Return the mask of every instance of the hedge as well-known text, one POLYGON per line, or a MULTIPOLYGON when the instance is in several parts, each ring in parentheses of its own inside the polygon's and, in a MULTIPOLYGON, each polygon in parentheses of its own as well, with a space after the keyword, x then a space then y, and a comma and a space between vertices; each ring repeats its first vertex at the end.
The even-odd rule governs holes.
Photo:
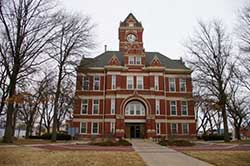
MULTIPOLYGON (((31 136, 28 138, 35 139, 41 139, 50 140, 52 138, 52 134, 50 133, 51 134, 46 133, 40 136, 31 136)), ((71 136, 67 134, 63 133, 57 133, 56 141, 57 140, 71 140, 71 136)))

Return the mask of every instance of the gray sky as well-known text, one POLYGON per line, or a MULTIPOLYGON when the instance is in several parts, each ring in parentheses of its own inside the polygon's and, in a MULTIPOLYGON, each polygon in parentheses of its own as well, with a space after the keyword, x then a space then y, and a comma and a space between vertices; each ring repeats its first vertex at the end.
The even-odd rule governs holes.
POLYGON ((108 50, 118 50, 119 43, 118 38, 118 31, 119 23, 125 19, 131 11, 137 19, 142 22, 144 29, 144 47, 146 51, 158 51, 171 58, 177 59, 184 55, 184 49, 182 45, 189 35, 193 32, 198 20, 208 21, 214 18, 221 19, 225 24, 229 32, 231 32, 237 21, 237 16, 239 9, 243 7, 249 0, 123 0, 125 1, 117 0, 61 0, 64 7, 70 11, 74 11, 91 16, 92 20, 97 26, 95 29, 95 40, 97 43, 97 47, 91 52, 91 56, 96 56, 103 52, 105 43, 108 47, 108 50))

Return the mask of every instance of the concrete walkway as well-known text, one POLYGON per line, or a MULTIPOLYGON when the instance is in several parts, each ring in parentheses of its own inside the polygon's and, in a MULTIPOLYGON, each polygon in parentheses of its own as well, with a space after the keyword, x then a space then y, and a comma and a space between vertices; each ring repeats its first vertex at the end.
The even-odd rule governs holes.
POLYGON ((161 146, 148 140, 133 139, 131 142, 132 143, 135 150, 142 158, 148 166, 212 166, 212 165, 197 159, 193 158, 182 153, 176 151, 167 147, 161 146))

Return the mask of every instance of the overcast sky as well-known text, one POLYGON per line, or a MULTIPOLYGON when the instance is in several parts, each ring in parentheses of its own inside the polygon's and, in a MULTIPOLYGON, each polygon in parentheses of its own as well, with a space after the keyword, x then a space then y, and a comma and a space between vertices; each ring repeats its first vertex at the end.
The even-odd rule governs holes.
POLYGON ((97 44, 96 48, 91 52, 91 56, 96 56, 103 52, 105 43, 108 47, 108 50, 119 50, 118 31, 119 23, 125 19, 130 12, 140 21, 141 21, 144 28, 144 47, 146 51, 155 51, 160 52, 169 57, 175 59, 177 59, 184 56, 184 49, 182 44, 186 41, 188 36, 191 35, 195 28, 198 20, 202 20, 207 21, 216 18, 222 20, 225 24, 228 30, 231 32, 237 21, 237 16, 239 9, 243 7, 249 0, 123 0, 61 0, 64 7, 70 11, 74 11, 91 16, 93 22, 97 25, 95 29, 95 40, 97 44))

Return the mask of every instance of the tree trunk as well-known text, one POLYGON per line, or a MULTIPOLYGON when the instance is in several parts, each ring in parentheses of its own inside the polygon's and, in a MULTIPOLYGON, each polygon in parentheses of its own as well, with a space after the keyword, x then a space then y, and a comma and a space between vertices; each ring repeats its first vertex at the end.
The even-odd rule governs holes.
POLYGON ((228 130, 227 114, 226 112, 225 106, 225 104, 222 109, 223 124, 224 128, 224 142, 230 142, 228 130))
POLYGON ((30 128, 31 128, 30 124, 27 123, 26 125, 26 129, 25 138, 28 139, 30 135, 30 128))
POLYGON ((57 128, 58 123, 57 125, 58 108, 58 102, 60 95, 60 90, 62 78, 62 65, 60 65, 59 70, 58 81, 56 89, 55 99, 54 104, 54 109, 53 124, 52 133, 52 137, 51 141, 54 142, 56 142, 57 128))
POLYGON ((16 68, 14 67, 12 76, 9 83, 9 88, 10 86, 9 93, 9 99, 7 107, 7 117, 6 122, 5 131, 3 139, 4 144, 5 143, 13 143, 13 127, 12 129, 13 121, 14 103, 15 92, 17 77, 18 71, 16 65, 16 68))
POLYGON ((240 131, 240 127, 235 127, 235 137, 237 140, 241 140, 240 131))

